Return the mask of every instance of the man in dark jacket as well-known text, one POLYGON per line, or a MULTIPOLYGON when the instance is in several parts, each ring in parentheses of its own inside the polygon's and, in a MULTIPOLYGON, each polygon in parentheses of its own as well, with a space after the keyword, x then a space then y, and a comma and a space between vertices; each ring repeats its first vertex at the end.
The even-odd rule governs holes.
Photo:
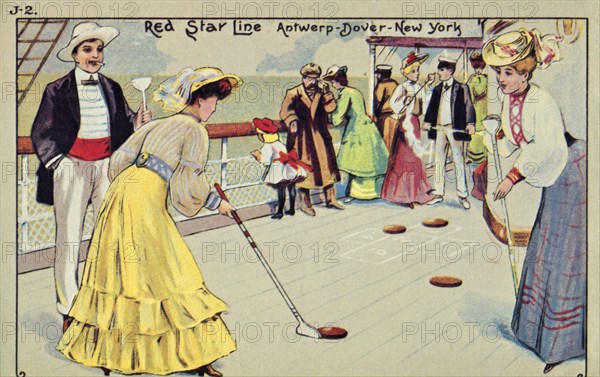
POLYGON ((439 57, 438 73, 441 83, 434 88, 424 119, 424 129, 428 130, 429 139, 435 140, 435 168, 434 197, 428 204, 434 204, 442 201, 444 193, 447 150, 449 146, 453 157, 456 180, 456 187, 460 205, 465 209, 470 209, 466 179, 463 143, 469 141, 475 130, 475 113, 468 86, 457 81, 453 77, 456 66, 456 60, 443 55, 439 57))
POLYGON ((78 275, 79 249, 87 207, 91 201, 96 217, 109 184, 108 173, 109 157, 140 125, 150 120, 151 112, 141 108, 136 114, 130 110, 118 83, 98 73, 104 62, 103 48, 119 34, 117 29, 110 27, 101 27, 91 21, 75 25, 70 43, 58 53, 58 59, 67 62, 75 62, 75 69, 63 77, 47 85, 32 128, 31 137, 37 155, 41 161, 38 173, 37 201, 54 206, 56 229, 55 278, 58 311, 63 315, 63 330, 71 323, 68 314, 78 289, 78 275))
POLYGON ((391 142, 393 138, 393 130, 396 126, 397 120, 391 117, 395 113, 390 105, 389 100, 391 96, 398 84, 395 80, 391 78, 392 66, 385 64, 380 64, 376 66, 375 74, 377 79, 377 84, 374 90, 374 104, 373 113, 375 122, 380 133, 384 139, 387 148, 391 151, 391 142))

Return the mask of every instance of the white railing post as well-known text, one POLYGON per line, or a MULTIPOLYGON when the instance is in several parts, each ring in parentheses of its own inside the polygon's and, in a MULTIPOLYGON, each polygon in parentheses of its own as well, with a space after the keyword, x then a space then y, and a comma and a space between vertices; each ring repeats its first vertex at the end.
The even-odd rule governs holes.
POLYGON ((220 184, 224 190, 227 186, 226 177, 226 170, 228 162, 228 138, 224 136, 221 140, 221 180, 220 184))
POLYGON ((468 76, 467 69, 468 59, 467 55, 468 51, 467 47, 465 46, 463 50, 463 55, 464 75, 464 83, 467 83, 468 76))
POLYGON ((375 83, 375 79, 374 75, 376 64, 376 44, 369 44, 369 55, 370 61, 369 63, 370 71, 368 75, 369 79, 368 86, 369 93, 368 94, 368 108, 370 113, 373 114, 374 112, 374 97, 375 83))
POLYGON ((29 251, 29 236, 28 232, 29 212, 29 176, 28 178, 29 172, 29 158, 27 154, 23 154, 21 157, 21 178, 18 184, 21 186, 21 218, 18 225, 21 227, 21 238, 19 248, 21 252, 25 252, 29 251))
MULTIPOLYGON (((53 216, 45 211, 36 215, 38 213, 35 195, 32 195, 29 191, 32 184, 36 185, 36 178, 30 178, 28 173, 32 160, 36 156, 23 153, 17 155, 21 160, 18 162, 22 172, 21 176, 17 183, 21 189, 20 196, 21 203, 19 204, 20 214, 17 220, 21 235, 18 241, 18 251, 21 253, 36 251, 54 244, 54 239, 48 239, 42 238, 46 234, 31 233, 31 222, 46 219, 48 215, 53 216)), ((229 158, 228 145, 229 137, 223 137, 221 140, 221 154, 220 159, 214 159, 207 162, 220 167, 220 183, 223 188, 234 189, 244 189, 249 187, 262 185, 263 183, 260 179, 247 181, 235 182, 235 179, 227 176, 227 170, 230 163, 237 163, 247 158, 248 156, 229 158)), ((268 203, 273 200, 253 200, 239 205, 238 208, 244 208, 268 203)), ((173 218, 177 222, 188 218, 178 213, 174 213, 173 218)), ((211 211, 200 213, 197 217, 208 215, 213 212, 211 211)), ((237 166, 232 166, 232 169, 237 169, 237 166)), ((83 239, 89 239, 88 236, 83 239)), ((243 175, 243 171, 239 174, 243 175)))

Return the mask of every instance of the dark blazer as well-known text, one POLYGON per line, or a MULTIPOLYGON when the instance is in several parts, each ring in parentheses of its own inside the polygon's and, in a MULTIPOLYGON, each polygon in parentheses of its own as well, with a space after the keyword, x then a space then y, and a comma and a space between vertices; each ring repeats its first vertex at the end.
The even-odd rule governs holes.
MULTIPOLYGON (((47 163, 59 154, 67 155, 75 142, 80 126, 80 111, 75 74, 74 70, 65 76, 47 85, 39 108, 32 127, 31 138, 35 151, 41 162, 37 172, 38 177, 37 196, 37 202, 53 205, 53 193, 54 171, 45 167, 47 163)), ((108 107, 110 123, 111 147, 113 151, 119 148, 134 131, 133 121, 136 114, 129 108, 119 84, 99 73, 98 78, 108 107)))
MULTIPOLYGON (((459 82, 454 79, 453 86, 447 90, 451 90, 451 108, 452 128, 458 130, 465 130, 468 123, 475 123, 475 112, 468 86, 459 82)), ((433 126, 437 126, 438 112, 442 94, 443 82, 435 86, 424 118, 424 122, 429 123, 433 126)), ((471 136, 465 133, 454 133, 455 140, 467 141, 471 141, 471 136)), ((437 131, 432 128, 428 132, 429 139, 436 140, 437 131)))

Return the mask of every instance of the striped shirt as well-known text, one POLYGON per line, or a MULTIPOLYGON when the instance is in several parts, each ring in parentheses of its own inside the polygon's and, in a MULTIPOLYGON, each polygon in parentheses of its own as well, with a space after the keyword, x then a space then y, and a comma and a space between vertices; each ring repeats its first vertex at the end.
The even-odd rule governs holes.
POLYGON ((90 80, 90 77, 97 81, 99 77, 97 73, 91 74, 84 71, 77 67, 75 73, 80 109, 80 126, 77 138, 82 139, 96 139, 110 137, 110 121, 108 108, 100 85, 83 85, 82 80, 90 80))
POLYGON ((452 124, 452 115, 451 102, 452 86, 455 79, 451 78, 446 81, 441 83, 441 95, 439 108, 438 115, 438 125, 445 125, 452 124))

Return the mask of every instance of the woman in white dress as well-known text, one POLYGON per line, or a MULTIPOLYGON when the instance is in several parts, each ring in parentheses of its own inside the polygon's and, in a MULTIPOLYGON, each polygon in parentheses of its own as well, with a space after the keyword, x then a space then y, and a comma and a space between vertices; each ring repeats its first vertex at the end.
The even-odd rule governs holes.
POLYGON ((274 219, 281 219, 283 216, 286 197, 286 187, 288 191, 290 199, 289 204, 289 209, 284 213, 293 216, 295 213, 295 204, 296 192, 295 183, 306 179, 309 166, 298 160, 297 154, 293 149, 288 153, 286 146, 280 141, 278 133, 279 129, 271 119, 262 119, 254 118, 253 123, 259 140, 264 143, 260 151, 256 150, 251 153, 254 158, 265 166, 265 172, 263 176, 263 181, 268 185, 277 189, 278 197, 278 208, 276 213, 270 217, 274 219))

